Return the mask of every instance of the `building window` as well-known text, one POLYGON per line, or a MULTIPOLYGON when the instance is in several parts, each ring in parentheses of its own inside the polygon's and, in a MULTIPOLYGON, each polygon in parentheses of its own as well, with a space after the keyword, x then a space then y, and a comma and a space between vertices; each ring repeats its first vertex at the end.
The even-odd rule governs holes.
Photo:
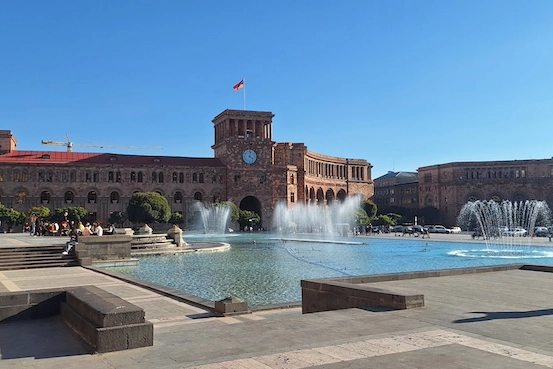
POLYGON ((17 169, 16 168, 13 172, 12 176, 13 182, 19 182, 20 180, 20 171, 17 169))
POLYGON ((118 192, 116 191, 114 191, 110 193, 110 202, 113 204, 118 204, 120 200, 120 196, 118 192))
POLYGON ((64 201, 66 204, 70 204, 73 203, 74 199, 74 195, 73 192, 69 191, 66 191, 64 195, 64 201))
POLYGON ((214 175, 212 177, 212 183, 217 183, 217 177, 218 176, 214 175))
POLYGON ((3 172, 4 171, 0 170, 0 182, 4 181, 3 180, 3 172))
POLYGON ((290 184, 293 184, 291 185, 295 184, 295 179, 293 174, 291 175, 290 176, 290 184))
POLYGON ((194 200, 199 201, 201 202, 203 199, 203 197, 201 193, 199 192, 195 192, 194 195, 194 200))
POLYGON ((259 182, 260 184, 264 184, 266 181, 266 177, 265 173, 261 173, 259 177, 259 182))
POLYGON ((51 196, 49 192, 47 191, 43 191, 40 196, 40 200, 42 204, 49 204, 50 202, 51 196))
POLYGON ((213 203, 220 203, 221 201, 221 194, 219 193, 215 193, 213 197, 213 203))
POLYGON ((183 202, 182 201, 183 198, 182 193, 177 191, 176 193, 175 191, 174 198, 174 203, 175 203, 179 204, 183 202))
POLYGON ((181 172, 179 174, 179 183, 184 183, 184 174, 185 173, 181 172))
POLYGON ((138 172, 137 177, 137 181, 138 183, 142 183, 143 181, 143 174, 142 172, 138 172))
POLYGON ((290 194, 290 201, 291 203, 295 203, 295 193, 293 192, 291 193, 290 194))
POLYGON ((120 170, 119 172, 118 170, 115 174, 115 181, 118 183, 120 183, 122 178, 120 170))
POLYGON ((236 172, 234 175, 234 182, 239 182, 240 180, 240 173, 236 172))
POLYGON ((90 191, 87 196, 88 203, 93 204, 97 202, 97 193, 94 191, 90 191))
POLYGON ((204 175, 203 173, 199 173, 199 177, 198 182, 200 183, 204 183, 204 175))
POLYGON ((164 183, 164 176, 163 172, 159 172, 158 175, 158 183, 164 183))
POLYGON ((172 183, 177 183, 178 181, 178 177, 177 172, 173 172, 172 175, 172 183))
POLYGON ((114 173, 113 171, 109 171, 108 174, 108 182, 114 182, 114 173))
POLYGON ((157 174, 156 172, 152 172, 151 177, 151 181, 152 183, 156 183, 157 181, 157 174))
POLYGON ((69 177, 70 182, 77 182, 77 175, 76 171, 71 171, 70 174, 70 179, 69 177))
POLYGON ((136 181, 137 175, 136 177, 136 172, 132 171, 130 174, 130 181, 131 183, 135 183, 136 181))
POLYGON ((198 180, 197 179, 198 175, 197 177, 197 173, 193 173, 192 176, 192 183, 197 183, 198 180))

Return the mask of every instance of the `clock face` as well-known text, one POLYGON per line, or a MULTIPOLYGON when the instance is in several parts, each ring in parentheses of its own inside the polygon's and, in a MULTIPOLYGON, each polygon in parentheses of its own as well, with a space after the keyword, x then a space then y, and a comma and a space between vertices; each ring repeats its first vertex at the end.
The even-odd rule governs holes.
POLYGON ((248 149, 243 152, 243 161, 248 164, 254 164, 257 159, 257 155, 254 150, 248 149))

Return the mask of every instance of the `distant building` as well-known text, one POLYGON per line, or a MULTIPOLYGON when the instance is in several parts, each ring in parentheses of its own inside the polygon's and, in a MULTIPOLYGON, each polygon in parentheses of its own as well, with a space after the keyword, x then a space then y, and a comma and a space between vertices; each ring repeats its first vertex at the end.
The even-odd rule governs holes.
POLYGON ((374 185, 375 189, 373 201, 377 206, 380 213, 384 214, 389 213, 397 213, 409 217, 413 216, 419 208, 418 183, 418 176, 417 172, 406 172, 402 171, 398 172, 389 171, 388 173, 374 180, 374 185))
POLYGON ((420 208, 434 208, 436 215, 435 223, 439 223, 449 226, 455 225, 462 206, 470 200, 509 200, 514 202, 529 200, 544 200, 553 210, 553 159, 534 160, 493 161, 479 162, 459 162, 427 166, 418 168, 420 208))
POLYGON ((365 160, 331 157, 309 151, 303 143, 276 143, 273 139, 272 119, 274 115, 270 112, 226 110, 214 118, 214 158, 201 158, 88 153, 16 150, 17 141, 11 131, 0 130, 0 202, 6 206, 24 212, 35 206, 45 206, 51 209, 74 206, 85 207, 89 212, 91 220, 106 222, 112 212, 125 211, 131 196, 136 192, 157 192, 168 199, 173 212, 182 213, 186 221, 194 214, 196 201, 207 205, 223 201, 233 201, 240 209, 255 211, 261 218, 263 227, 271 228, 273 210, 278 202, 283 202, 292 207, 299 203, 325 205, 358 194, 365 199, 372 197, 374 189, 371 177, 371 164, 365 160))

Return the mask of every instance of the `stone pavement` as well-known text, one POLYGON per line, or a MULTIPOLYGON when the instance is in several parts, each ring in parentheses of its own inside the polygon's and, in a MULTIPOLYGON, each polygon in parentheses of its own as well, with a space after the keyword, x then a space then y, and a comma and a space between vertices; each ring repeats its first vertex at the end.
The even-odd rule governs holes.
MULTIPOLYGON (((0 291, 12 291, 92 284, 111 292, 145 309, 147 319, 154 323, 154 346, 130 350, 100 354, 87 353, 58 318, 0 324, 0 368, 134 368, 191 368, 214 369, 237 368, 316 368, 320 369, 349 368, 464 368, 553 368, 553 300, 549 291, 553 286, 553 274, 520 270, 401 281, 381 282, 372 285, 425 294, 426 307, 399 311, 386 311, 354 309, 302 315, 299 308, 259 311, 250 314, 227 317, 213 317, 204 310, 167 298, 156 293, 80 267, 4 271, 0 273, 0 291)), ((0 247, 13 242, 40 242, 17 236, 0 235, 0 247)))

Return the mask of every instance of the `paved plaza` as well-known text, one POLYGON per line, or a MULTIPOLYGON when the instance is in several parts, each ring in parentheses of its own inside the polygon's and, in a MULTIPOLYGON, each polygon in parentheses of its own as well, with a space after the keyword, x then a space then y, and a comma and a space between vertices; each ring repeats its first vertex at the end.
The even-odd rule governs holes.
MULTIPOLYGON (((519 270, 375 283, 371 285, 400 292, 423 293, 426 307, 399 311, 387 311, 352 309, 302 315, 300 308, 257 311, 250 314, 215 318, 208 311, 168 298, 157 293, 81 267, 0 271, 0 291, 15 291, 84 285, 96 285, 146 310, 146 319, 154 324, 154 346, 101 354, 89 354, 58 317, 0 324, 0 368, 108 368, 112 369, 179 368, 223 369, 238 368, 258 369, 279 368, 392 368, 397 369, 420 368, 487 368, 553 368, 553 273, 519 270)), ((63 245, 65 238, 33 238, 22 234, 0 234, 0 246, 55 244, 63 245)), ((438 235, 430 240, 470 240, 468 235, 438 235)), ((546 238, 537 240, 536 244, 551 245, 546 238)), ((398 237, 391 234, 383 237, 398 237)))

